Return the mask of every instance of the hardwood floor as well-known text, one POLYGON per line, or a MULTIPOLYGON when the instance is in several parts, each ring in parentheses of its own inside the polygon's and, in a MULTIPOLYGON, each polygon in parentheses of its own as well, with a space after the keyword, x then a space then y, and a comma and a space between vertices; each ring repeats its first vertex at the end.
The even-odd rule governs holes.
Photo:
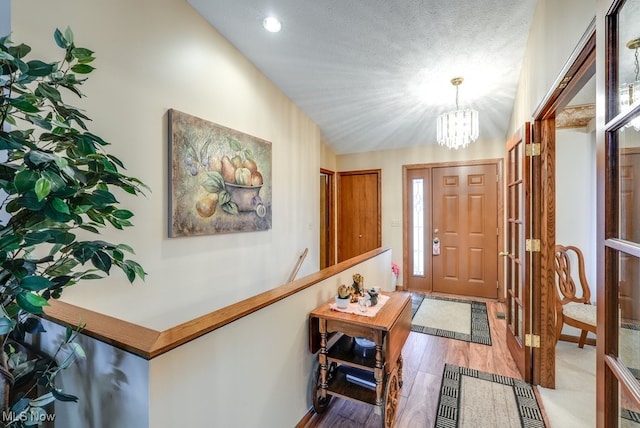
MULTIPOLYGON (((497 318, 497 312, 505 312, 505 305, 493 300, 473 299, 486 302, 493 346, 489 346, 411 332, 403 348, 404 370, 404 384, 400 392, 396 421, 396 428, 420 427, 422 428, 434 426, 440 388, 445 363, 449 363, 520 379, 522 379, 506 346, 506 320, 497 318)), ((334 397, 323 415, 316 415, 307 423, 307 428, 329 428, 378 427, 382 425, 381 416, 374 413, 375 407, 334 397)))

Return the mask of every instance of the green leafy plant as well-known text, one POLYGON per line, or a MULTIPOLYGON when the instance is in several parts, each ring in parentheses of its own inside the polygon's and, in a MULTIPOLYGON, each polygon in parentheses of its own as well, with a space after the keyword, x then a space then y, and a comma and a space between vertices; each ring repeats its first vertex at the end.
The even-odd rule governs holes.
MULTIPOLYGON (((148 188, 139 179, 123 174, 124 165, 118 158, 106 152, 107 142, 88 130, 87 123, 90 119, 84 112, 62 100, 69 95, 83 97, 80 87, 93 70, 94 51, 75 45, 73 32, 55 30, 54 41, 62 51, 62 59, 56 63, 28 58, 31 48, 25 44, 15 44, 7 37, 0 38, 0 156, 6 154, 0 165, 0 204, 8 214, 8 220, 0 225, 0 333, 5 341, 12 336, 20 340, 25 333, 44 332, 36 316, 41 314, 49 299, 60 297, 64 289, 82 280, 98 279, 107 276, 114 267, 122 270, 130 282, 145 277, 145 272, 139 264, 125 256, 134 250, 126 244, 115 244, 98 239, 88 239, 106 227, 121 229, 132 226, 133 212, 120 208, 114 189, 138 196, 148 188)), ((37 400, 23 398, 10 406, 14 415, 24 415, 54 399, 77 400, 56 388, 53 379, 74 358, 85 354, 74 341, 77 331, 69 329, 59 351, 71 351, 63 364, 52 364, 40 371, 41 377, 36 383, 45 388, 47 396, 37 400)), ((10 373, 23 364, 20 353, 3 343, 3 369, 10 373)), ((14 423, 24 423, 22 417, 14 423)))

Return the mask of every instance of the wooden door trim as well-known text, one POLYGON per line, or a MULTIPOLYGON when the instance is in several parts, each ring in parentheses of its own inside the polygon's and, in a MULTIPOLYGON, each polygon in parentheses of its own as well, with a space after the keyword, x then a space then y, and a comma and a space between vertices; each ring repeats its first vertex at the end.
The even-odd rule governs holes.
MULTIPOLYGON (((434 168, 443 167, 471 166, 476 165, 495 165, 497 174, 497 202, 498 216, 497 220, 498 228, 498 248, 504 244, 504 195, 505 189, 503 159, 501 158, 484 159, 463 161, 426 163, 403 165, 402 177, 403 195, 403 265, 408 267, 409 255, 409 229, 408 224, 409 216, 408 212, 409 208, 409 202, 411 197, 410 192, 406 185, 409 171, 419 169, 426 169, 430 170, 434 168)), ((498 257, 498 301, 505 302, 504 271, 500 268, 501 261, 498 257)), ((403 275, 403 290, 407 290, 407 283, 406 272, 403 275)), ((429 239, 424 241, 429 243, 433 237, 429 234, 429 239)))
POLYGON ((327 244, 329 247, 329 255, 328 266, 333 266, 336 262, 336 228, 335 194, 335 172, 327 169, 321 168, 320 173, 329 176, 329 182, 327 200, 329 201, 328 206, 328 216, 329 220, 328 229, 329 241, 327 244))
POLYGON ((532 299, 533 311, 532 334, 540 336, 541 347, 533 350, 533 383, 549 388, 555 388, 555 277, 554 268, 555 226, 555 117, 595 74, 595 18, 590 24, 576 47, 570 56, 554 84, 534 112, 534 142, 539 143, 541 155, 533 164, 534 182, 531 194, 540 196, 534 199, 534 208, 533 219, 539 218, 540 222, 534 223, 533 237, 539 237, 541 252, 536 256, 540 262, 534 262, 532 274, 534 283, 539 279, 540 287, 533 287, 532 299))

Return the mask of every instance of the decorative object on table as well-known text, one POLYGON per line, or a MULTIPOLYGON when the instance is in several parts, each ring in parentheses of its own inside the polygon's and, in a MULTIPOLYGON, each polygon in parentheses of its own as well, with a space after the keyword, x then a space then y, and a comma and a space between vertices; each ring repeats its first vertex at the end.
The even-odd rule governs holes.
POLYGON ((371 306, 375 306, 377 304, 378 300, 379 293, 375 288, 371 288, 368 292, 368 294, 370 298, 370 302, 371 306))
POLYGON ((358 308, 360 312, 365 313, 366 313, 371 305, 371 304, 369 296, 362 296, 358 298, 358 308))
POLYGON ((271 179, 271 144, 272 143, 172 109, 168 111, 169 127, 170 194, 169 201, 170 218, 169 233, 170 237, 267 230, 271 228, 271 200, 272 196, 271 179))
POLYGON ((392 278, 391 282, 392 290, 395 290, 397 284, 397 280, 399 276, 400 272, 399 265, 394 262, 393 261, 391 266, 392 274, 392 278))
POLYGON ((353 280, 353 288, 354 292, 352 296, 352 303, 353 303, 357 302, 359 297, 363 296, 365 294, 364 285, 364 280, 363 276, 357 273, 352 276, 353 280))
POLYGON ((21 345, 26 334, 46 335, 39 318, 50 298, 58 299, 65 289, 84 280, 104 278, 116 267, 124 272, 129 282, 145 277, 146 273, 138 263, 124 256, 134 250, 126 244, 112 244, 101 239, 87 240, 109 224, 118 230, 131 227, 132 212, 120 207, 115 195, 141 195, 146 187, 140 180, 122 173, 123 163, 104 149, 109 143, 88 130, 89 119, 84 112, 62 99, 72 94, 83 97, 80 88, 94 69, 90 64, 94 59, 93 51, 75 45, 73 32, 68 28, 63 32, 55 30, 54 41, 61 50, 61 61, 51 62, 27 58, 32 49, 25 44, 14 44, 8 36, 0 39, 0 149, 5 153, 0 165, 0 188, 3 192, 2 204, 10 218, 0 226, 0 329, 3 357, 0 361, 0 406, 3 415, 16 414, 15 422, 33 425, 47 412, 43 407, 55 401, 78 401, 77 397, 64 393, 54 378, 77 358, 85 358, 84 350, 74 341, 82 327, 68 328, 65 336, 48 339, 44 335, 34 339, 59 343, 56 353, 59 363, 34 354, 21 345), (21 383, 29 392, 16 391, 21 383))
POLYGON ((344 284, 341 284, 338 288, 337 294, 335 298, 336 303, 337 307, 342 309, 346 309, 351 300, 352 291, 352 287, 344 284))

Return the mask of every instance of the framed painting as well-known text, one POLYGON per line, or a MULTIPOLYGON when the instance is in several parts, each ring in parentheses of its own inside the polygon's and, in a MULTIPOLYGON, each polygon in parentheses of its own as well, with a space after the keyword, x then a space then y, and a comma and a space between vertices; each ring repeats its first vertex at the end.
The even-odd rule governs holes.
POLYGON ((272 157, 271 143, 263 140, 170 108, 168 112, 169 164, 169 208, 170 212, 169 236, 173 237, 218 234, 223 233, 260 231, 270 229, 272 217, 271 208, 272 189, 271 185, 272 157))

